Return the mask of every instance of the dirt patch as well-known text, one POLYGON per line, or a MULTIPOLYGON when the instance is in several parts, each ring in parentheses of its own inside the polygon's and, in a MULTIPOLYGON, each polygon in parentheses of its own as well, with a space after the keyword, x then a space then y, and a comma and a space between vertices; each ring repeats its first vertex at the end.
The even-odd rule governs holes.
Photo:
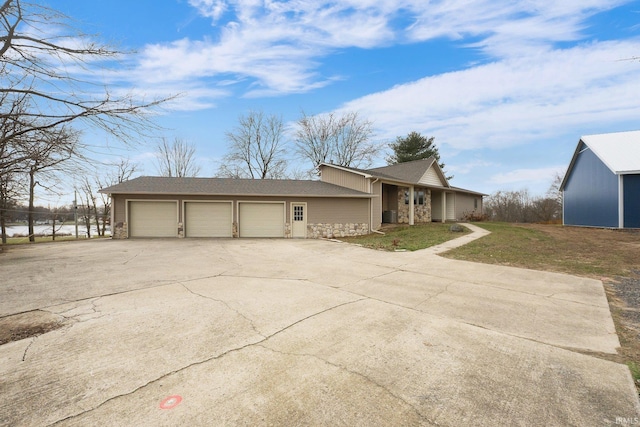
MULTIPOLYGON (((605 288, 621 345, 620 352, 626 360, 640 367, 640 271, 636 271, 632 277, 621 277, 616 280, 609 280, 604 282, 605 288)), ((640 388, 640 377, 638 377, 638 373, 634 372, 634 376, 636 381, 636 385, 640 388)))
POLYGON ((61 328, 64 323, 62 317, 44 311, 36 310, 35 311, 27 312, 0 318, 0 345, 43 334, 61 328))

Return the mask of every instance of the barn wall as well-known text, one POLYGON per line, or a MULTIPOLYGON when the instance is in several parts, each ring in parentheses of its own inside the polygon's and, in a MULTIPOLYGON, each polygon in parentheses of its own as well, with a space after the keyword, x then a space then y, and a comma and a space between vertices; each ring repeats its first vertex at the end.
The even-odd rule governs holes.
POLYGON ((595 226, 602 227, 618 227, 618 177, 589 149, 582 143, 580 148, 582 152, 577 155, 576 160, 564 188, 564 224, 569 225, 595 226))

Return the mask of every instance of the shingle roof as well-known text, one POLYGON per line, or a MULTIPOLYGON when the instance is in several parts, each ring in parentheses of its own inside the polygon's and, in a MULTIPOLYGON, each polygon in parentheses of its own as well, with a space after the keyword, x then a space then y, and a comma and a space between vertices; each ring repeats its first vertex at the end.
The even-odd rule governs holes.
POLYGON ((115 194, 174 194, 197 195, 223 195, 230 196, 234 195, 253 196, 294 196, 317 197, 353 197, 372 198, 371 194, 362 192, 320 181, 302 180, 263 180, 219 178, 188 178, 143 176, 116 185, 101 189, 100 193, 115 194))
POLYGON ((581 139, 605 164, 614 173, 619 174, 640 173, 640 131, 622 132, 583 136, 581 139))
POLYGON ((432 156, 428 158, 381 167, 371 169, 366 171, 374 176, 378 176, 382 178, 389 178, 404 182, 417 183, 423 176, 430 166, 431 167, 435 160, 432 156))

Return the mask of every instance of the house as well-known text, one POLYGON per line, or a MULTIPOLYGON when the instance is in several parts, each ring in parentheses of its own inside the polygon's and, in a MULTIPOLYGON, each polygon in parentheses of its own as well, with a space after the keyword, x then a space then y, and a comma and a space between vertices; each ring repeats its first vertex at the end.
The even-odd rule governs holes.
POLYGON ((619 228, 640 228, 640 131, 632 131, 595 135, 583 136, 579 141, 560 187, 563 194, 563 224, 568 225, 619 228))
POLYGON ((202 178, 140 177, 100 190, 110 195, 112 200, 112 238, 147 237, 245 237, 328 238, 368 234, 380 228, 383 222, 414 224, 434 221, 457 220, 472 212, 482 212, 482 198, 484 194, 450 186, 435 159, 422 160, 367 170, 343 167, 331 164, 320 164, 321 180, 267 180, 202 178))

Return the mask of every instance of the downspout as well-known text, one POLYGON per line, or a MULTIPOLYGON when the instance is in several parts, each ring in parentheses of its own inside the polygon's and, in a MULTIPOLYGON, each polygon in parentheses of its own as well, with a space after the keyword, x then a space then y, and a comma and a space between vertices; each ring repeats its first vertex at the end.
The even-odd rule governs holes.
MULTIPOLYGON (((373 226, 373 204, 372 202, 373 198, 370 198, 370 227, 370 232, 375 233, 382 235, 385 235, 385 233, 373 229, 372 224, 373 226)), ((370 194, 373 194, 373 184, 374 184, 379 181, 379 178, 377 178, 372 183, 370 180, 370 194)))

